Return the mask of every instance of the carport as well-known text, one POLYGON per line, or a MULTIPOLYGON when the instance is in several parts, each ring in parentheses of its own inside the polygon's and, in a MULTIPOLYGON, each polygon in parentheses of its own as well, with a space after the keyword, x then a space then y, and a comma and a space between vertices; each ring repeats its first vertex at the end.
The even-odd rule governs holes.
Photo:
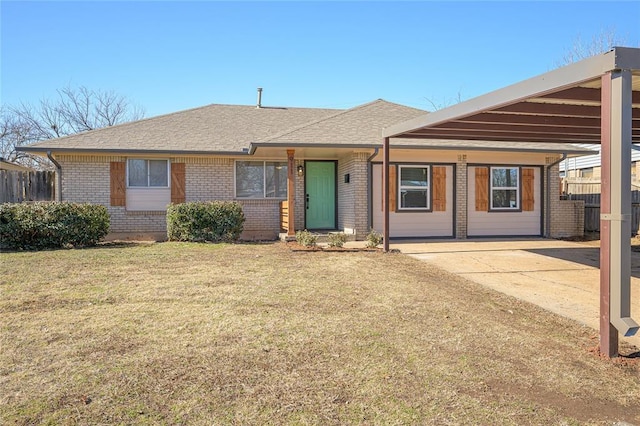
POLYGON ((634 335, 640 326, 630 317, 630 251, 629 238, 631 234, 631 144, 640 142, 640 49, 616 47, 610 51, 538 76, 453 106, 388 128, 383 131, 384 249, 389 250, 389 143, 391 138, 468 140, 480 140, 515 143, 520 142, 602 144, 601 246, 600 253, 600 347, 603 354, 612 357, 618 355, 618 332, 628 336, 634 335))

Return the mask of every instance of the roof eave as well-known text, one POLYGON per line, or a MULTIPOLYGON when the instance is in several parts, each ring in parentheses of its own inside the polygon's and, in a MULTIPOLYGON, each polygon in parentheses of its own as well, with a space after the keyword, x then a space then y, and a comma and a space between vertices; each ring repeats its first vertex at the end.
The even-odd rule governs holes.
POLYGON ((28 152, 39 154, 46 154, 47 152, 58 153, 71 153, 94 154, 99 154, 103 155, 114 154, 145 155, 151 154, 168 155, 204 155, 227 156, 243 156, 248 155, 248 151, 202 151, 180 150, 151 150, 129 149, 107 149, 85 148, 62 148, 21 146, 16 148, 17 151, 28 152))
POLYGON ((330 144, 325 143, 319 144, 314 143, 292 142, 280 142, 276 143, 272 142, 255 142, 250 144, 248 154, 253 155, 258 148, 333 148, 356 149, 371 149, 380 148, 382 144, 330 144))
MULTIPOLYGON (((112 154, 145 155, 153 154, 160 155, 188 156, 195 155, 222 156, 242 156, 253 155, 258 148, 317 148, 370 149, 380 148, 383 144, 320 144, 298 143, 251 143, 249 151, 199 151, 177 150, 146 150, 124 149, 109 149, 101 150, 97 149, 57 148, 33 147, 24 146, 15 148, 19 151, 45 154, 49 152, 55 153, 72 153, 106 155, 112 154)), ((447 146, 402 145, 393 143, 393 149, 456 150, 483 151, 491 152, 508 151, 546 153, 568 153, 579 155, 597 154, 597 151, 589 150, 564 150, 560 148, 556 149, 536 149, 528 147, 519 148, 507 147, 447 146)))

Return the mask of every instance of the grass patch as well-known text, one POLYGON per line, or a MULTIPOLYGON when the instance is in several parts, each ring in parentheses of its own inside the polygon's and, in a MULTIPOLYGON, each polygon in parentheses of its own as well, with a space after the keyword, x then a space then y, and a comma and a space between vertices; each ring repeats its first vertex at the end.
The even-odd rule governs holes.
POLYGON ((110 423, 137 424, 610 424, 614 421, 640 422, 640 359, 602 360, 588 350, 596 344, 594 331, 402 255, 375 253, 290 252, 284 244, 213 244, 165 243, 106 245, 91 249, 0 254, 4 272, 0 277, 0 424, 83 424, 110 423))

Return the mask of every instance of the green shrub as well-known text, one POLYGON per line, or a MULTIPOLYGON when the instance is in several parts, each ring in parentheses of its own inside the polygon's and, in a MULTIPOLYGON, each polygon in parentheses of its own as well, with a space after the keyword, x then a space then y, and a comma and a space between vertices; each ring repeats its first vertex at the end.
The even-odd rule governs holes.
POLYGON ((304 231, 297 231, 295 236, 298 243, 306 247, 312 247, 316 246, 317 240, 317 236, 311 233, 305 229, 304 231))
POLYGON ((347 240, 347 235, 341 232, 337 233, 330 233, 328 236, 328 246, 331 247, 343 247, 343 246, 347 240))
POLYGON ((366 238, 366 247, 370 248, 374 248, 381 244, 383 241, 383 236, 379 233, 373 229, 372 228, 366 238))
POLYGON ((110 223, 110 218, 106 207, 102 205, 71 203, 64 202, 36 202, 12 204, 8 203, 0 205, 0 248, 9 249, 38 250, 48 248, 56 248, 72 246, 77 247, 95 245, 108 234, 110 223))
POLYGON ((238 202, 220 201, 213 201, 209 202, 192 202, 169 205, 167 212, 167 236, 170 241, 217 242, 228 242, 237 241, 242 233, 245 217, 241 206, 238 202))

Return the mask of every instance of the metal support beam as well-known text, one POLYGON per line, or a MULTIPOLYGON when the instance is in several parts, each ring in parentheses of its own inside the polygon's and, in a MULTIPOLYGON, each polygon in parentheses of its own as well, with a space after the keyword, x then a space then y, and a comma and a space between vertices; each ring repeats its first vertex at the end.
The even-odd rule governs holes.
POLYGON ((389 189, 390 185, 389 178, 389 138, 384 138, 383 143, 383 193, 383 248, 384 252, 389 252, 389 210, 389 189))
POLYGON ((600 279, 600 351, 610 358, 618 355, 618 331, 626 336, 632 336, 638 331, 639 325, 630 317, 630 276, 631 196, 631 131, 632 123, 631 72, 627 70, 616 70, 602 75, 602 120, 601 124, 602 138, 601 160, 602 164, 600 279))
POLYGON ((287 156, 288 160, 287 169, 287 187, 288 219, 288 223, 287 236, 295 236, 295 173, 296 171, 294 157, 295 150, 287 150, 287 156))

